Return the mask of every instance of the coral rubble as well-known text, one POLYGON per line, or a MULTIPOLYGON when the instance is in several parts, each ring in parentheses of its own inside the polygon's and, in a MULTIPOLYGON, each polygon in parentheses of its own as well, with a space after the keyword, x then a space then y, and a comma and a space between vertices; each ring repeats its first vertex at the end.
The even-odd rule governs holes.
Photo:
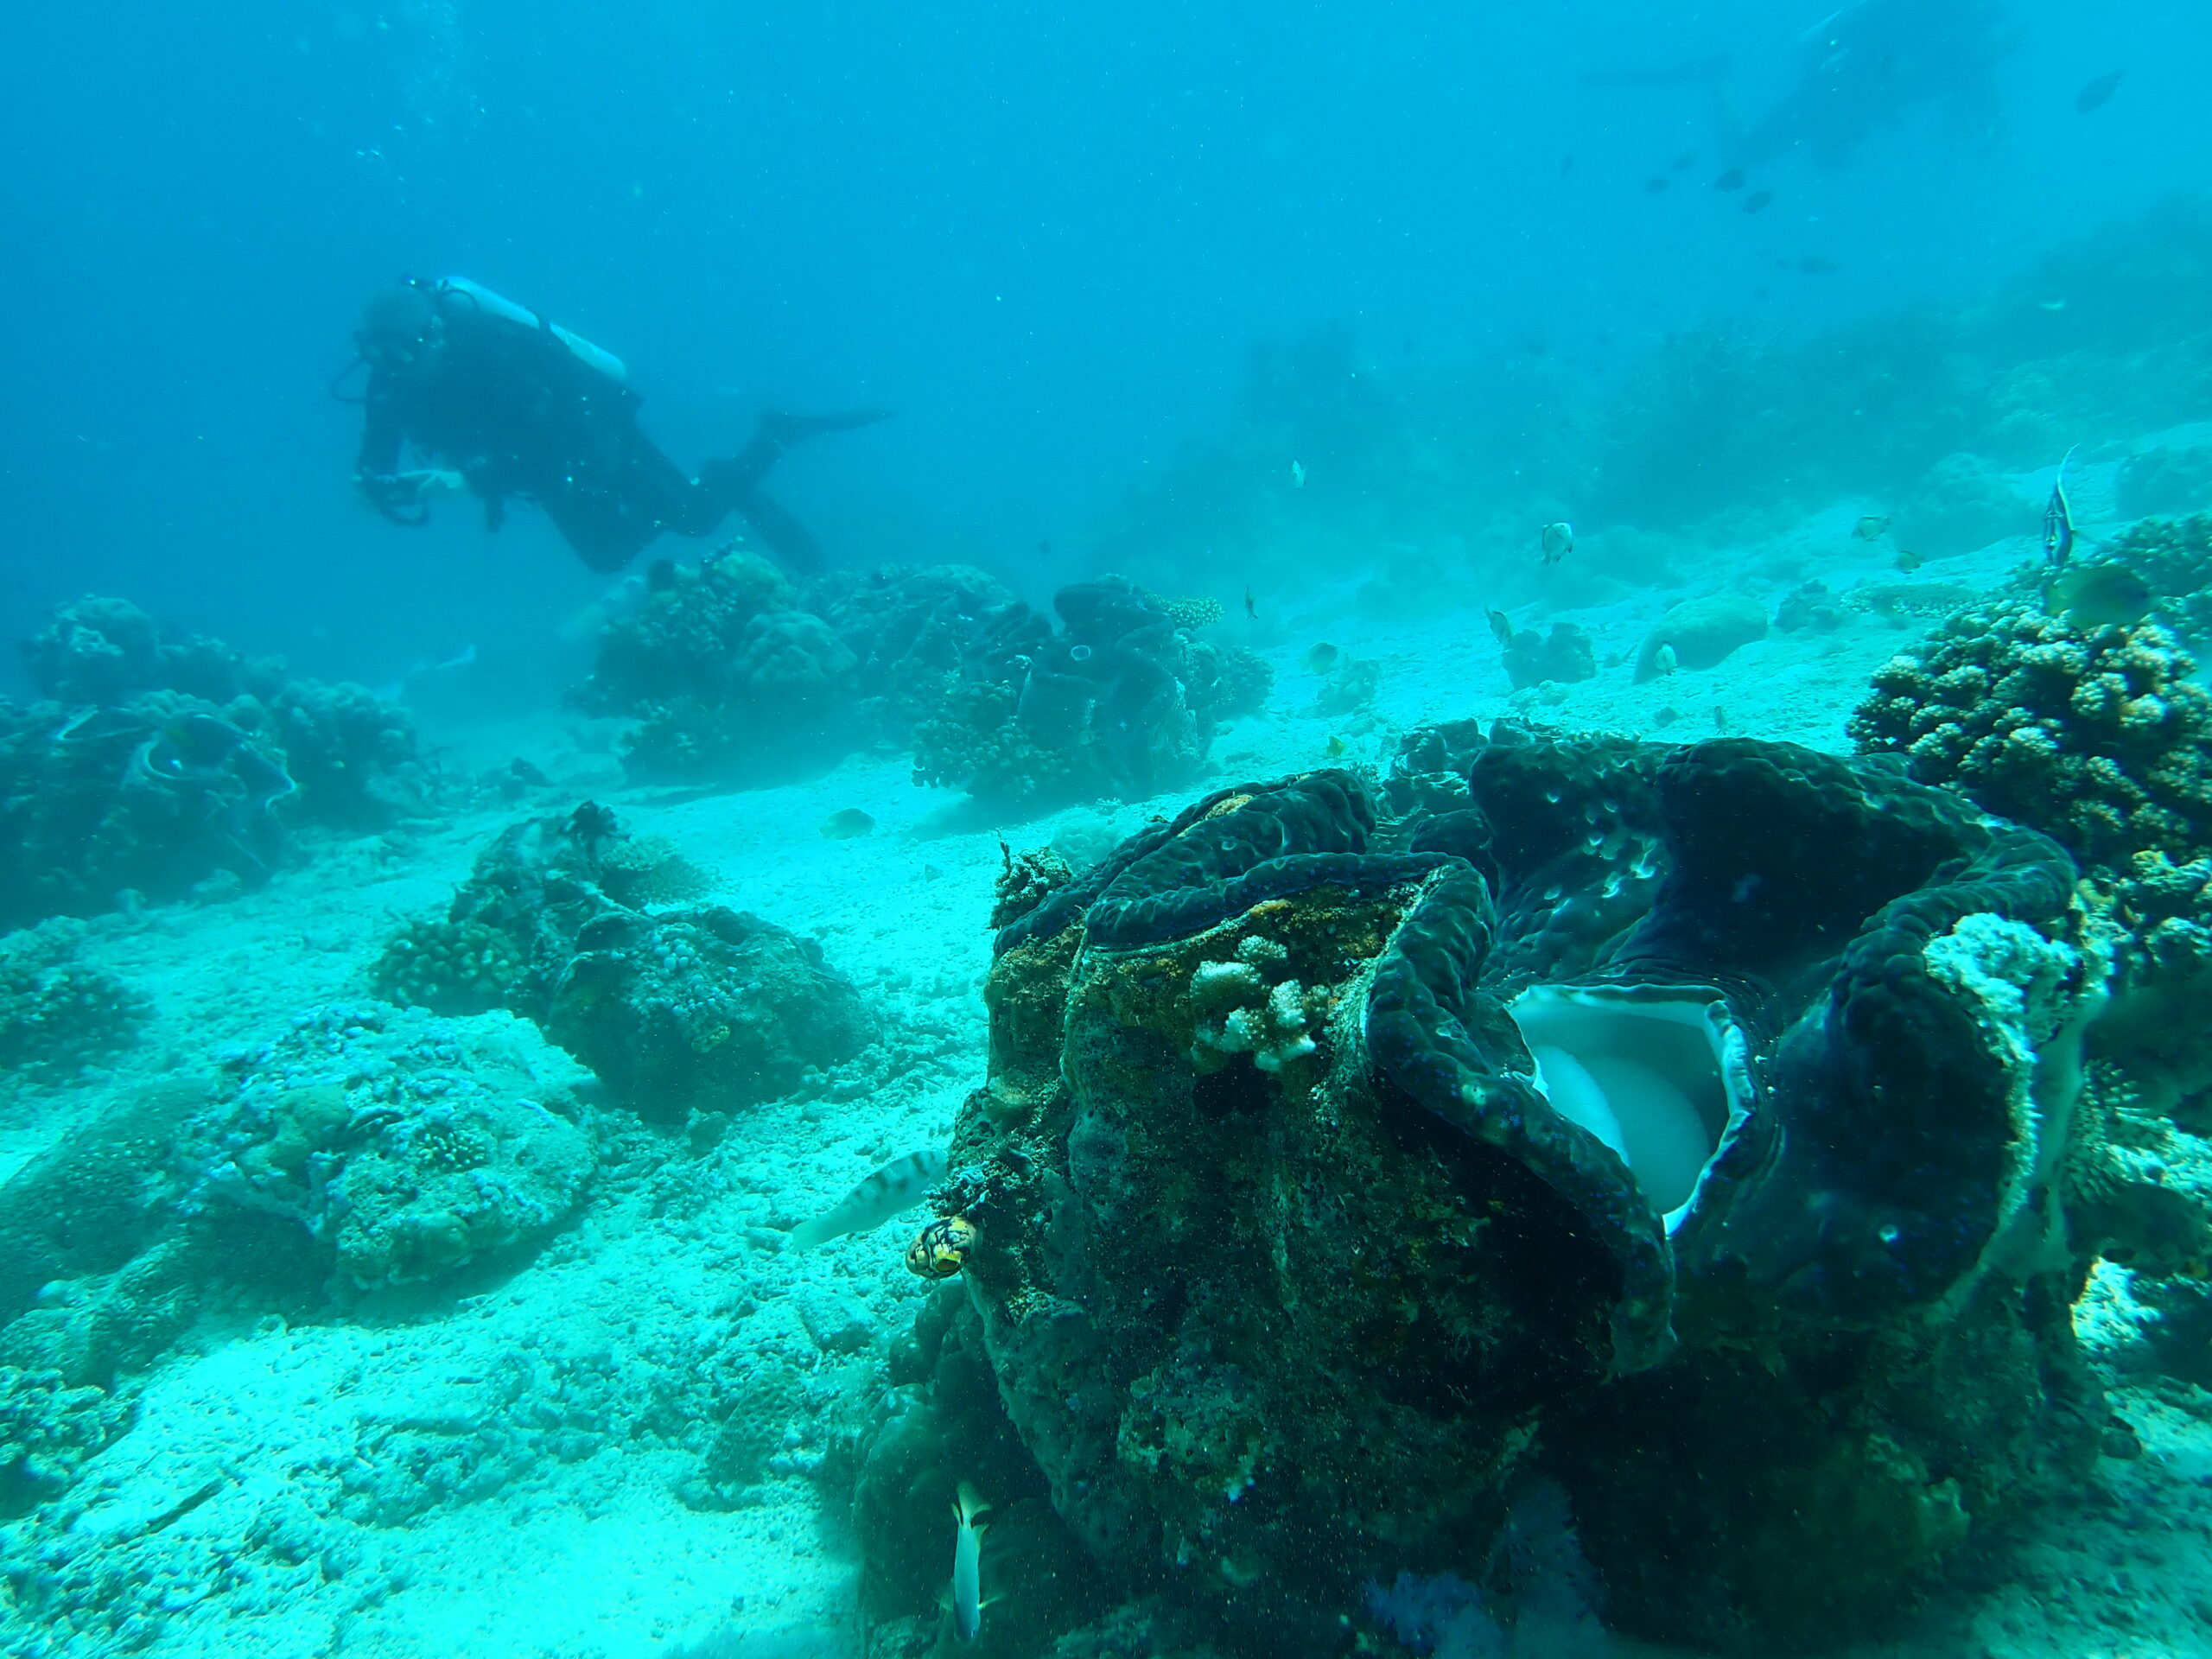
POLYGON ((134 1045, 149 1011, 145 998, 114 976, 76 960, 84 924, 58 918, 0 938, 0 1072, 15 1071, 63 1079, 85 1066, 111 1059, 134 1045))
POLYGON ((133 1414, 130 1402, 92 1384, 71 1387, 59 1372, 29 1370, 0 1363, 0 1519, 21 1515, 67 1488, 86 1460, 126 1430, 133 1414))
POLYGON ((181 1136, 192 1184, 185 1202, 200 1208, 221 1204, 288 1217, 328 1252, 341 1283, 360 1290, 439 1279, 474 1260, 540 1239, 569 1216, 592 1173, 595 1156, 573 1092, 582 1074, 514 1016, 499 1013, 454 1023, 373 1003, 320 1008, 300 1017, 280 1039, 234 1058, 232 1091, 181 1136))

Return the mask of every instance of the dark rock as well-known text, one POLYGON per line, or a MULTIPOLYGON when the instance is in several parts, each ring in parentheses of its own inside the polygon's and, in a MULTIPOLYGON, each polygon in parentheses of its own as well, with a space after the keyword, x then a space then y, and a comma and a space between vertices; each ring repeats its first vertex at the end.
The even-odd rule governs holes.
POLYGON ((1548 638, 1532 629, 1516 632, 1503 650, 1503 661, 1513 689, 1519 690, 1548 682, 1565 683, 1593 679, 1597 671, 1593 646, 1586 632, 1572 622, 1554 623, 1548 638))
POLYGON ((440 919, 415 922, 396 937, 378 966, 379 984, 430 1006, 456 1009, 497 1003, 535 1020, 550 1037, 593 1069, 624 1103, 656 1120, 682 1123, 693 1111, 724 1113, 789 1092, 810 1073, 851 1059, 867 1040, 871 1024, 855 987, 826 963, 817 944, 758 917, 713 905, 677 906, 655 902, 691 889, 699 874, 670 847, 627 837, 607 810, 590 802, 566 818, 533 817, 513 823, 486 849, 440 919))

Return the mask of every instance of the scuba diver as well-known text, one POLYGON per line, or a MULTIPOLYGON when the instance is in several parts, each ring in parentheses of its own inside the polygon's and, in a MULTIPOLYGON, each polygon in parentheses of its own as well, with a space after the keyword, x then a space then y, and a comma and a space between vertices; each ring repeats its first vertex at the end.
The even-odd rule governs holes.
POLYGON ((354 337, 360 363, 367 365, 364 429, 354 486, 387 519, 413 526, 429 522, 429 499, 439 488, 466 489, 484 501, 487 528, 499 528, 509 496, 534 499, 592 570, 614 572, 663 531, 703 537, 734 510, 794 575, 820 568, 823 550, 807 530, 759 488, 787 447, 809 437, 871 424, 888 412, 871 410, 825 416, 765 414, 744 449, 689 478, 642 431, 622 361, 579 336, 465 278, 407 279, 371 296, 354 337), (437 466, 401 471, 402 450, 409 446, 437 466))

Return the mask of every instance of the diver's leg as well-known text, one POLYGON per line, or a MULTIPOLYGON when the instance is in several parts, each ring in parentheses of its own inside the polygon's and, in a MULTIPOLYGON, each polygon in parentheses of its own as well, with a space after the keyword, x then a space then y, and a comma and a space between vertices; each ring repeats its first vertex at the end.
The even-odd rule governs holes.
POLYGON ((734 457, 702 467, 699 484, 725 503, 724 511, 741 506, 789 448, 810 438, 864 427, 890 417, 888 410, 863 410, 823 416, 804 416, 772 411, 761 415, 751 440, 734 457))
POLYGON ((824 565, 823 550, 813 536, 786 510, 756 489, 737 502, 737 510, 776 556, 787 575, 804 575, 817 573, 824 565))
POLYGON ((540 503, 568 543, 595 573, 610 574, 620 569, 662 531, 662 522, 652 514, 635 512, 620 497, 601 490, 574 487, 542 496, 540 503))
POLYGON ((558 486, 540 495, 543 506, 571 544, 594 571, 619 569, 664 530, 693 537, 709 534, 730 509, 685 475, 629 417, 601 423, 567 465, 558 486))

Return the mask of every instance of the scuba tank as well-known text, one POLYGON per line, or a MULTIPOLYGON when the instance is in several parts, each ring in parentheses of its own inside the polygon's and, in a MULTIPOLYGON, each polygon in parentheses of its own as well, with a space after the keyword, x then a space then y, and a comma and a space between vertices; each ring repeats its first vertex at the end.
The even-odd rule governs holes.
POLYGON ((460 295, 483 312, 528 328, 548 332, 582 363, 617 384, 626 383, 626 369, 620 359, 563 326, 552 322, 465 276, 448 276, 428 285, 434 296, 460 295))

